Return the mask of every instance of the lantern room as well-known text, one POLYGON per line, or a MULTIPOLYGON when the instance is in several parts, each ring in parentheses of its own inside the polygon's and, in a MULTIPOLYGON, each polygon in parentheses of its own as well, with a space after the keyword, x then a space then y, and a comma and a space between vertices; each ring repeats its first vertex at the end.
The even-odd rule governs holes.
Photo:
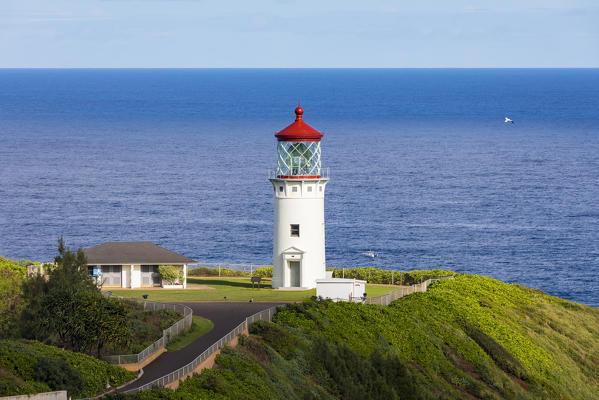
POLYGON ((299 105, 295 110, 296 118, 294 122, 274 135, 278 139, 277 149, 278 156, 276 177, 284 179, 300 179, 321 178, 321 151, 320 142, 323 134, 313 128, 303 121, 303 110, 299 105))

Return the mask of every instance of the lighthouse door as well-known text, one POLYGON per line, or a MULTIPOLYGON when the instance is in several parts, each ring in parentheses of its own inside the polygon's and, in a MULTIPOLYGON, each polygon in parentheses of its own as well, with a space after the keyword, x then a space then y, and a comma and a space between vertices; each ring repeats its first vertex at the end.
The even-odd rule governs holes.
POLYGON ((293 287, 300 287, 300 262, 298 261, 289 261, 290 279, 290 286, 293 287))

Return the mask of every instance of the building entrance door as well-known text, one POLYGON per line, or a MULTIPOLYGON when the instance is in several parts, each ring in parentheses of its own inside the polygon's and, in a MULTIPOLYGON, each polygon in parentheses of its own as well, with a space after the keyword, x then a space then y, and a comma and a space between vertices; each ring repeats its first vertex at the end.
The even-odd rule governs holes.
POLYGON ((293 287, 300 287, 300 262, 298 261, 289 261, 290 279, 290 286, 293 287))

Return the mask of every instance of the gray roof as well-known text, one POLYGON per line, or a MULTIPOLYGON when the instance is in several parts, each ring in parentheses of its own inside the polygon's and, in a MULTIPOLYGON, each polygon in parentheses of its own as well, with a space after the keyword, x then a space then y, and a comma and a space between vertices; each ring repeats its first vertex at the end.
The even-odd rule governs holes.
POLYGON ((196 263, 196 261, 154 244, 150 242, 108 242, 88 248, 84 251, 87 257, 89 265, 104 264, 185 264, 196 263))

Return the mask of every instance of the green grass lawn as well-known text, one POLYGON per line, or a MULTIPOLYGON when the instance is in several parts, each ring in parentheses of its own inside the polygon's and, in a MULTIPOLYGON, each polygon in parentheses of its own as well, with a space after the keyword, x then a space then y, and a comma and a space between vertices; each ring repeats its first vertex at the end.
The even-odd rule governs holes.
MULTIPOLYGON (((270 279, 263 280, 263 288, 253 288, 249 278, 218 278, 214 277, 194 278, 187 279, 188 284, 200 284, 209 286, 214 289, 191 289, 179 290, 167 289, 161 290, 131 289, 111 290, 113 294, 124 297, 142 298, 142 294, 148 294, 148 300, 163 301, 225 301, 225 296, 227 301, 248 301, 252 299, 256 301, 304 301, 315 295, 315 289, 300 291, 275 290, 270 287, 271 283, 270 279)), ((387 293, 395 288, 391 286, 377 286, 367 285, 368 296, 374 296, 387 293)))
POLYGON ((214 326, 212 322, 205 318, 198 316, 194 315, 192 325, 189 331, 185 334, 178 336, 166 346, 168 351, 174 351, 182 349, 203 335, 207 333, 212 330, 214 326))
POLYGON ((367 283, 366 288, 366 292, 368 297, 378 296, 381 295, 386 294, 395 289, 400 288, 395 286, 387 285, 383 286, 375 285, 368 285, 367 283))

